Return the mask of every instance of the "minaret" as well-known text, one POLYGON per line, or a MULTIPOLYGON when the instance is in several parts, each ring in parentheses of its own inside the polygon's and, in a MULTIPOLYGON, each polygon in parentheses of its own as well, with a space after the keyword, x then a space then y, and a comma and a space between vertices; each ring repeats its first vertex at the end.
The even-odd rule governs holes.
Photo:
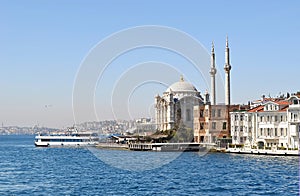
POLYGON ((216 95, 215 80, 215 76, 217 72, 216 68, 215 67, 215 57, 214 48, 214 44, 212 41, 211 57, 211 68, 210 72, 211 78, 211 105, 216 105, 216 95))
POLYGON ((230 105, 230 75, 231 66, 230 63, 229 51, 228 42, 228 37, 226 37, 226 41, 225 58, 225 64, 224 68, 225 72, 225 103, 226 105, 230 105))

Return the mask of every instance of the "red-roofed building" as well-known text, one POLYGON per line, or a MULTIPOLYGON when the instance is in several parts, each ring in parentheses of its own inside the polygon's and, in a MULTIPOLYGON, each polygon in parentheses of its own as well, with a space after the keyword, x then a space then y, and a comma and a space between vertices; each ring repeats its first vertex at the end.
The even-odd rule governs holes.
POLYGON ((239 111, 230 113, 231 117, 231 128, 232 144, 242 144, 253 147, 274 149, 281 148, 299 149, 300 113, 300 96, 293 95, 285 100, 280 99, 276 99, 264 100, 261 104, 254 107, 247 111, 239 111))

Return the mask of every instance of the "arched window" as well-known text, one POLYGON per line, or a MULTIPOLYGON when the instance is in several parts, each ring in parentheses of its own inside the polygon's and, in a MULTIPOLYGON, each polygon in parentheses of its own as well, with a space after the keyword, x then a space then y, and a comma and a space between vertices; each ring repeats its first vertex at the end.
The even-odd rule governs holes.
POLYGON ((191 111, 192 110, 188 109, 186 111, 186 121, 191 121, 191 111))

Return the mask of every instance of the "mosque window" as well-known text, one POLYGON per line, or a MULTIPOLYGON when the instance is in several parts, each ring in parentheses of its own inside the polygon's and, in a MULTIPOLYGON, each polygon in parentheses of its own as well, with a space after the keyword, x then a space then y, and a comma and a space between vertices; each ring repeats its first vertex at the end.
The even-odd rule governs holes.
POLYGON ((191 121, 191 111, 192 110, 188 109, 186 111, 186 121, 191 121))

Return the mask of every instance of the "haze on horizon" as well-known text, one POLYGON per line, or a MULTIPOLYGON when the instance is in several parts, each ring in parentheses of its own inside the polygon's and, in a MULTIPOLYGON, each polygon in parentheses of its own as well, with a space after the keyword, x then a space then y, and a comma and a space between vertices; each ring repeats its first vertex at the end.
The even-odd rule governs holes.
MULTIPOLYGON (((66 1, 46 1, 42 2, 31 0, 23 1, 1 1, 0 14, 1 27, 0 36, 0 75, 1 103, 0 122, 4 125, 32 126, 36 125, 61 128, 74 124, 72 105, 72 95, 74 82, 81 64, 91 49, 101 41, 113 34, 122 30, 137 26, 148 25, 166 26, 180 30, 192 36, 205 47, 209 55, 211 47, 211 41, 215 43, 216 60, 219 77, 223 80, 224 72, 223 68, 224 64, 225 39, 228 34, 232 69, 231 75, 232 103, 246 103, 250 100, 258 99, 262 94, 276 96, 280 93, 295 92, 300 90, 295 79, 300 71, 300 57, 298 53, 300 45, 300 23, 298 23, 300 2, 266 1, 255 0, 250 2, 230 1, 220 1, 209 2, 193 0, 188 3, 175 3, 169 0, 162 2, 157 0, 149 2, 132 1, 126 3, 122 1, 78 1, 70 3, 66 1)), ((178 81, 181 74, 197 88, 202 94, 211 87, 207 83, 186 59, 170 51, 157 48, 142 48, 133 50, 121 55, 111 63, 95 89, 95 106, 99 119, 89 119, 89 113, 83 121, 89 121, 119 118, 128 118, 126 112, 130 110, 130 118, 147 117, 153 116, 154 95, 163 93, 168 85, 178 81), (124 109, 124 115, 121 110, 115 115, 111 110, 111 90, 128 69, 133 69, 136 65, 148 62, 158 62, 169 66, 173 69, 143 70, 135 69, 138 74, 142 77, 153 72, 166 75, 166 83, 149 81, 133 90, 128 105, 124 109)), ((114 98, 114 103, 123 102, 119 90, 114 98)), ((217 90, 218 102, 223 102, 223 90, 217 90)), ((80 106, 84 108, 85 102, 80 106)), ((122 105, 116 105, 122 109, 122 105)))

